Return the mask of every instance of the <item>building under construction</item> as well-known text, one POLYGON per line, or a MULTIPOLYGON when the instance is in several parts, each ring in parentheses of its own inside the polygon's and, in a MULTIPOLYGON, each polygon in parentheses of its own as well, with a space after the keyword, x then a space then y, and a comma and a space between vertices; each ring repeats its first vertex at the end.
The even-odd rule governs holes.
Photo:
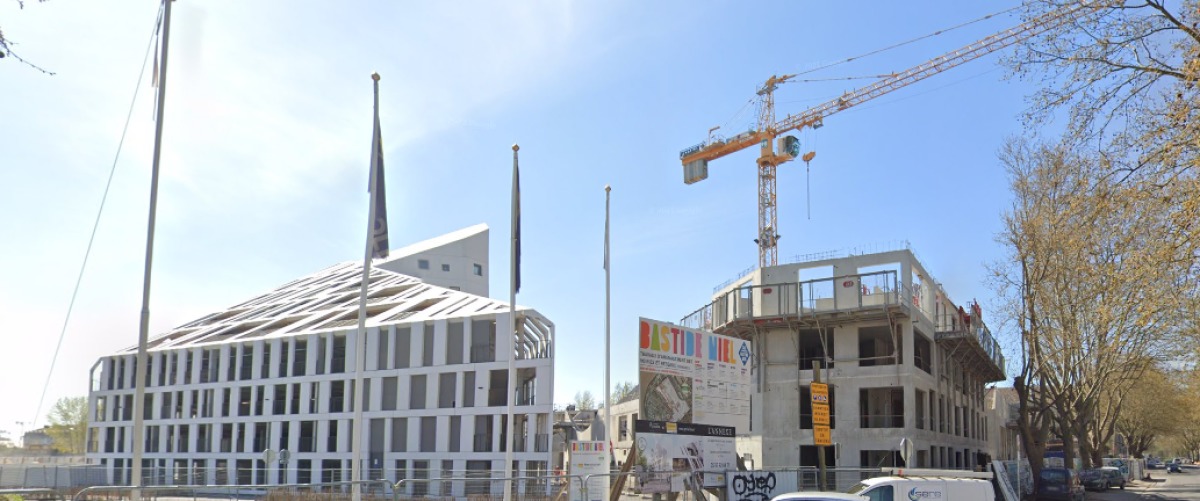
POLYGON ((829 384, 831 447, 824 447, 827 466, 856 467, 896 466, 970 469, 989 462, 988 439, 999 423, 989 422, 984 384, 1005 379, 1005 361, 976 304, 955 303, 909 249, 847 256, 823 255, 804 262, 759 268, 715 292, 712 302, 681 320, 682 325, 752 340, 754 348, 750 433, 739 431, 738 452, 761 468, 818 466, 809 384, 813 381, 814 366, 820 368, 822 381, 829 384), (900 438, 910 439, 916 447, 909 465, 903 465, 898 451, 900 438))

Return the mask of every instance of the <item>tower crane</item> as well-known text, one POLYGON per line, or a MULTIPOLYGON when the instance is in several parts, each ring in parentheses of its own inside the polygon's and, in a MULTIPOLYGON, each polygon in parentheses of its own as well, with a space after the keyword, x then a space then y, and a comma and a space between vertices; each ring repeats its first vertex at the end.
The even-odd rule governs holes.
MULTIPOLYGON (((839 97, 776 122, 774 103, 774 92, 780 84, 795 78, 793 74, 773 75, 758 89, 759 113, 756 128, 728 138, 716 138, 713 134, 716 128, 710 129, 709 139, 679 152, 684 171, 684 183, 692 184, 708 177, 708 162, 759 144, 758 171, 758 230, 755 242, 759 248, 759 267, 773 266, 777 264, 778 231, 776 197, 776 170, 778 166, 799 156, 799 140, 793 136, 778 137, 785 133, 806 127, 819 128, 826 117, 873 99, 1065 24, 1086 7, 1084 2, 1079 2, 1032 19, 1012 28, 997 33, 898 73, 893 74, 866 86, 847 92, 839 97)), ((804 155, 804 161, 811 160, 813 153, 804 155)))

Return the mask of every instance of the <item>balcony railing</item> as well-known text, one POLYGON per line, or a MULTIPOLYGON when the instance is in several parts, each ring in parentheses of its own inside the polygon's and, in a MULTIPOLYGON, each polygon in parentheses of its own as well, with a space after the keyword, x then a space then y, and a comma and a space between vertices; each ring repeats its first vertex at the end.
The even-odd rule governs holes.
POLYGON ((886 307, 900 304, 906 294, 900 294, 901 288, 896 271, 883 271, 864 274, 850 275, 790 283, 747 286, 731 290, 719 296, 711 303, 699 309, 681 320, 682 326, 713 331, 733 321, 758 318, 834 312, 874 307, 886 307))
POLYGON ((1003 372, 1006 367, 1006 362, 999 344, 994 338, 983 321, 977 308, 971 307, 972 312, 968 314, 961 313, 956 310, 945 311, 940 313, 935 320, 938 338, 969 338, 974 340, 974 344, 981 349, 988 359, 998 367, 1003 372))

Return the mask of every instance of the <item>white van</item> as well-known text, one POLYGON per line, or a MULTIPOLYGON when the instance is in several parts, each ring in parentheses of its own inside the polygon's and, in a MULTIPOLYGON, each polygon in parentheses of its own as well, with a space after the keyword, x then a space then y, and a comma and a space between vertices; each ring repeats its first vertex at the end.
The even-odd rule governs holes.
POLYGON ((992 472, 974 472, 954 470, 914 469, 895 469, 889 471, 890 475, 864 480, 847 491, 848 493, 866 497, 872 501, 995 501, 997 496, 990 480, 992 476, 992 472))

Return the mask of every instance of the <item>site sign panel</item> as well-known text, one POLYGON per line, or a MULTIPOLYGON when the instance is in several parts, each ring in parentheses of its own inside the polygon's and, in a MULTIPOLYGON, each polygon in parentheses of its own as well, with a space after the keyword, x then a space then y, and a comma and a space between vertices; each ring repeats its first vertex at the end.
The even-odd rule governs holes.
POLYGON ((741 433, 749 432, 752 348, 749 341, 644 318, 639 318, 639 353, 640 417, 653 421, 701 424, 732 427, 741 433))
POLYGON ((818 426, 814 426, 814 445, 819 446, 832 446, 830 427, 826 426, 818 426))
POLYGON ((814 382, 810 383, 810 387, 812 403, 817 404, 828 404, 829 400, 828 397, 828 384, 814 382))
POLYGON ((830 424, 830 413, 828 405, 819 405, 813 404, 812 409, 813 413, 812 416, 814 426, 823 426, 828 427, 830 424))
MULTIPOLYGON (((811 402, 814 430, 820 428, 824 428, 823 434, 829 435, 830 416, 828 392, 828 385, 823 383, 813 382, 810 386, 811 402)), ((817 443, 816 445, 829 445, 825 444, 817 443)))
POLYGON ((569 475, 581 479, 589 475, 595 475, 587 485, 587 498, 584 497, 584 490, 579 480, 572 478, 570 485, 570 501, 609 501, 610 478, 606 476, 610 471, 610 452, 607 441, 575 441, 569 443, 569 475))
POLYGON ((701 480, 703 487, 724 487, 726 483, 726 472, 737 469, 737 455, 733 428, 690 423, 672 423, 638 419, 635 424, 637 479, 642 493, 681 492, 685 490, 685 480, 690 476, 701 480))

